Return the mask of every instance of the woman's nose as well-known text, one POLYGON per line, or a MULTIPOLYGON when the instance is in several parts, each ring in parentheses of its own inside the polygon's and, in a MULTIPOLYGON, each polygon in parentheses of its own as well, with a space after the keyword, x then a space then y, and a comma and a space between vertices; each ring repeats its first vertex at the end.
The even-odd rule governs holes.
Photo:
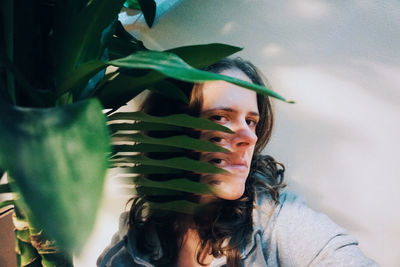
POLYGON ((254 130, 249 127, 245 121, 244 123, 242 123, 236 127, 235 128, 237 129, 231 129, 235 132, 232 141, 232 145, 236 148, 246 148, 253 145, 257 142, 257 137, 254 131, 254 130))

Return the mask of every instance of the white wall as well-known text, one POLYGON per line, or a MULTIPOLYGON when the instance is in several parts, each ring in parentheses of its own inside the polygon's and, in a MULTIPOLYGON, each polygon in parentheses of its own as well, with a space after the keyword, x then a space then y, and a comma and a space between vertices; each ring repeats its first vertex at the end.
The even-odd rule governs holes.
MULTIPOLYGON (((400 2, 395 0, 350 0, 344 1, 298 0, 276 1, 268 0, 184 0, 182 4, 168 14, 151 30, 142 27, 141 36, 149 47, 159 49, 198 43, 223 42, 245 47, 239 55, 256 64, 268 78, 274 89, 285 97, 296 100, 297 104, 292 105, 276 101, 276 126, 272 140, 266 151, 287 166, 286 181, 290 189, 302 195, 312 207, 325 213, 356 236, 364 253, 382 265, 391 267, 400 266, 400 195, 397 190, 400 186, 399 142, 400 130, 400 76, 395 74, 400 73, 400 2)), ((107 215, 110 220, 120 211, 113 205, 99 216, 102 221, 107 215)), ((116 225, 115 221, 99 227, 111 233, 116 225)), ((106 233, 101 241, 94 241, 100 249, 108 237, 106 233)), ((129 29, 137 31, 137 27, 130 25, 129 29)))

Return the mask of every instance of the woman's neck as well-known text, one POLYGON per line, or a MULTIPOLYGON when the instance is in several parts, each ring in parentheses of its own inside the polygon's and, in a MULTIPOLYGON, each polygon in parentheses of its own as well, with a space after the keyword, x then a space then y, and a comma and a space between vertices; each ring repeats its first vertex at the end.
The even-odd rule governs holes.
POLYGON ((178 253, 177 263, 177 267, 185 267, 189 266, 198 267, 210 266, 214 258, 211 253, 211 249, 208 245, 202 250, 199 256, 199 260, 203 265, 198 262, 197 257, 201 247, 201 240, 198 233, 196 229, 189 228, 183 237, 181 249, 178 253))

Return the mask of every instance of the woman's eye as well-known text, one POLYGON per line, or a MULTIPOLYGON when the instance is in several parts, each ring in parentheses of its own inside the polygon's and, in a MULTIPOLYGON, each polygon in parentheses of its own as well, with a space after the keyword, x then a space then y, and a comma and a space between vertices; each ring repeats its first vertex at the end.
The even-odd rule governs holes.
POLYGON ((251 119, 247 119, 246 121, 247 125, 252 126, 250 127, 255 127, 257 125, 258 121, 251 119))
POLYGON ((216 158, 211 160, 208 162, 215 164, 221 164, 223 160, 221 159, 216 158))
POLYGON ((221 142, 222 138, 220 137, 213 137, 208 140, 215 143, 217 143, 221 142))
POLYGON ((213 115, 208 119, 215 121, 222 121, 224 117, 219 115, 213 115))

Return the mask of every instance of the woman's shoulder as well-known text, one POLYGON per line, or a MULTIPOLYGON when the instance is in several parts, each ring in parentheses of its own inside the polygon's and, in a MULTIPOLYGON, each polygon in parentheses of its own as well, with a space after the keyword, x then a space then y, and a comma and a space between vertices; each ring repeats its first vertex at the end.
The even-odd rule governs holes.
POLYGON ((266 223, 274 223, 278 220, 286 221, 281 217, 290 217, 298 215, 303 212, 309 209, 304 198, 293 192, 285 189, 280 192, 276 200, 274 200, 271 194, 268 190, 256 190, 255 195, 253 215, 253 220, 257 223, 265 224, 266 223))
POLYGON ((261 237, 265 246, 266 253, 272 257, 279 250, 279 257, 288 264, 297 263, 307 263, 307 265, 317 266, 331 263, 335 266, 344 266, 340 264, 349 264, 345 266, 377 266, 376 263, 364 256, 358 247, 358 242, 348 231, 335 223, 326 215, 316 211, 309 207, 304 198, 295 193, 288 190, 283 190, 278 197, 278 202, 274 201, 263 192, 256 195, 257 200, 253 215, 253 220, 255 231, 262 233, 261 237))
POLYGON ((321 234, 336 232, 339 233, 347 233, 347 231, 336 224, 326 215, 316 211, 309 207, 303 197, 289 190, 283 190, 279 195, 277 201, 273 200, 271 196, 266 192, 260 192, 256 193, 255 200, 254 216, 253 217, 255 224, 261 224, 265 230, 266 227, 273 227, 274 231, 284 230, 290 234, 294 234, 298 232, 305 233, 303 234, 312 233, 314 237, 315 235, 314 229, 320 229, 321 234))
POLYGON ((110 266, 138 266, 134 262, 127 249, 126 248, 126 239, 129 227, 128 223, 129 217, 129 212, 124 212, 120 214, 118 230, 113 236, 110 243, 104 250, 98 258, 96 264, 101 267, 110 266))

